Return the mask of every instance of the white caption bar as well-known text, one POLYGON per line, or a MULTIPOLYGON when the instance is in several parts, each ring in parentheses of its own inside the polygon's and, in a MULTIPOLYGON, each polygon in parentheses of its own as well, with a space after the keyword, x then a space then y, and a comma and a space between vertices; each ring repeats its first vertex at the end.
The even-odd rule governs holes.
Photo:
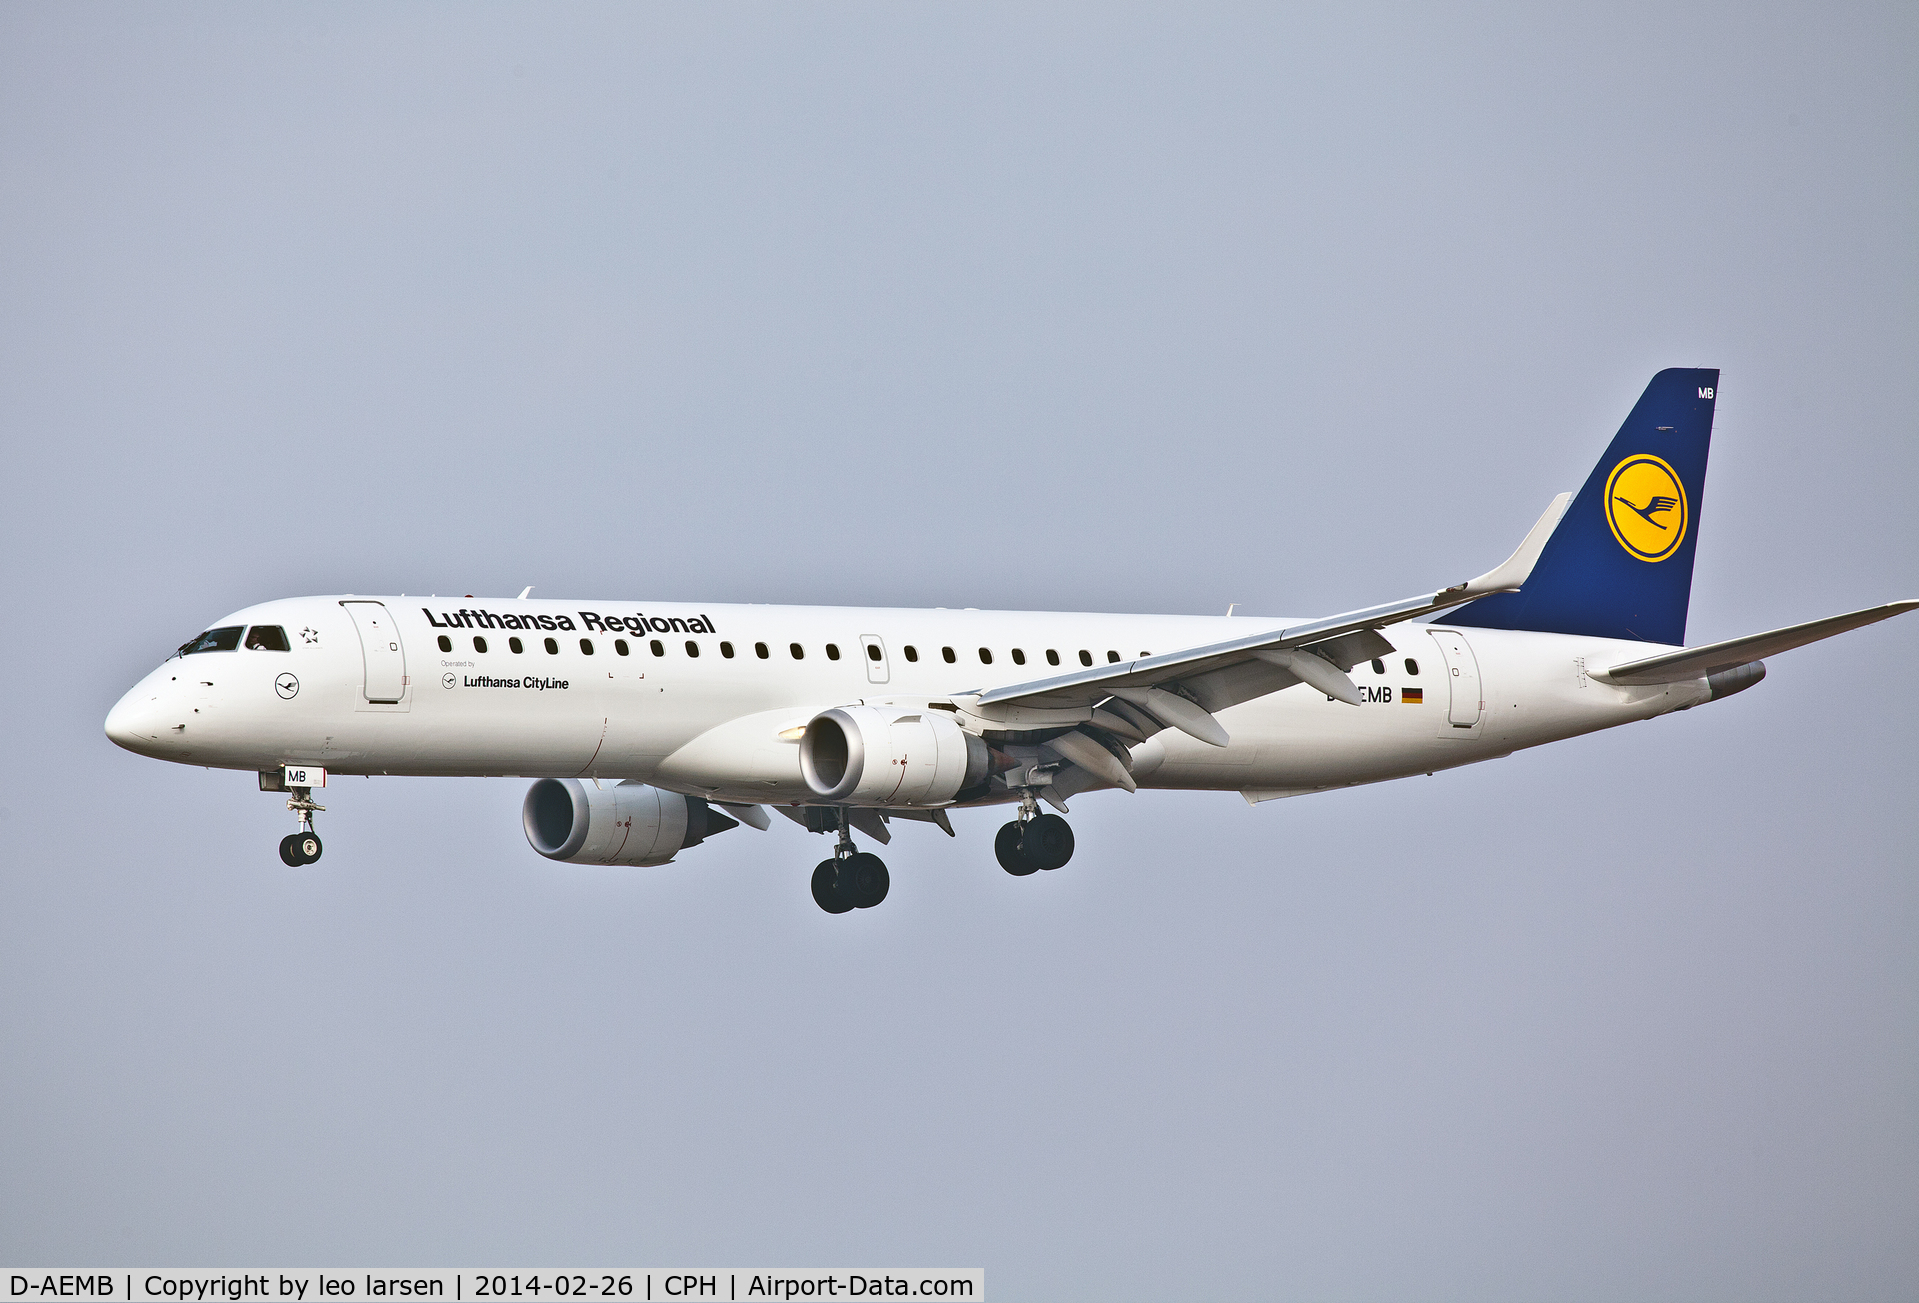
POLYGON ((681 1269, 509 1270, 279 1269, 236 1271, 119 1268, 93 1270, 0 1268, 6 1287, 4 1303, 79 1300, 83 1303, 312 1303, 316 1300, 446 1300, 450 1303, 550 1303, 562 1299, 614 1300, 618 1303, 650 1303, 654 1300, 778 1301, 833 1299, 935 1299, 975 1301, 984 1299, 984 1269, 681 1269))

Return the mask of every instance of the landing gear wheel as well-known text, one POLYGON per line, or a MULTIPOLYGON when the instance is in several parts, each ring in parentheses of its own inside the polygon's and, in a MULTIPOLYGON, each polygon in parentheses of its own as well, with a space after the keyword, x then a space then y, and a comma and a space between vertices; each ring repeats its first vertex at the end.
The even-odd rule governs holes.
POLYGON ((995 854, 1002 868, 1008 873, 1015 876, 1026 876, 1040 870, 1041 865, 1028 859, 1022 848, 1022 824, 1016 820, 1008 823, 1001 828, 995 838, 995 854))
POLYGON ((1023 851, 1026 857, 1040 869, 1051 870, 1064 866, 1072 857, 1075 846, 1073 833, 1067 821, 1055 814, 1045 814, 1032 819, 1026 824, 1023 839, 1023 851))
POLYGON ((317 861, 322 855, 322 842, 314 832, 301 832, 284 837, 280 844, 280 856, 285 864, 291 867, 300 867, 317 861))
POLYGON ((842 914, 856 907, 841 891, 838 860, 830 858, 818 864, 812 876, 811 887, 813 897, 820 908, 830 914, 842 914))
POLYGON ((1016 821, 1004 825, 995 838, 995 856, 1006 872, 1015 876, 1026 876, 1038 871, 1060 868, 1070 860, 1074 851, 1074 838, 1070 827, 1065 820, 1056 815, 1038 815, 1023 823, 1016 821))
POLYGON ((312 802, 310 786, 291 786, 286 807, 288 812, 298 815, 300 831, 283 839, 280 844, 280 854, 284 863, 291 867, 298 867, 315 862, 321 857, 322 843, 313 830, 313 814, 324 811, 325 807, 312 802))
POLYGON ((880 857, 861 851, 840 862, 839 873, 842 894, 853 902, 854 907, 863 909, 874 907, 885 899, 890 887, 890 874, 880 857))

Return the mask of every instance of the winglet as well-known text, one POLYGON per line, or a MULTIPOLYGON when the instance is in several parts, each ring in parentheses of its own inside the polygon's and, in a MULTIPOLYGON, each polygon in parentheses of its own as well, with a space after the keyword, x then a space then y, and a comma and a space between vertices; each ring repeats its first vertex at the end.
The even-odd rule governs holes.
POLYGON ((1494 593, 1519 591, 1530 576, 1545 546, 1571 502, 1572 493, 1562 493, 1555 497, 1513 554, 1498 567, 1466 583, 1463 587, 1467 596, 1477 597, 1494 593))

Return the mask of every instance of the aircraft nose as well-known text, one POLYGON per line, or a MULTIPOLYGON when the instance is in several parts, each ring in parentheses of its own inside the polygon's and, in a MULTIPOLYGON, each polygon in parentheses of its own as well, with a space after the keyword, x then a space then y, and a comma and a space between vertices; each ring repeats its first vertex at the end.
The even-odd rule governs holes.
POLYGON ((105 721, 105 731, 108 738, 120 747, 142 754, 152 755, 163 738, 162 706, 149 686, 142 683, 126 693, 110 711, 105 721))

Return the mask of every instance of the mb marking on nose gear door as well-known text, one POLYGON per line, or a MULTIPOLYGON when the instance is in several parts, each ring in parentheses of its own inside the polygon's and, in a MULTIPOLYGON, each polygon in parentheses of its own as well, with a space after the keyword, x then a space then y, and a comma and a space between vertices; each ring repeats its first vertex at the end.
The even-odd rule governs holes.
POLYGON ((1440 729, 1441 737, 1470 738, 1476 736, 1484 713, 1484 694, 1476 658, 1462 634, 1454 630, 1428 630, 1440 649, 1450 695, 1447 719, 1440 729))
POLYGON ((883 641, 879 635, 861 635, 861 640, 867 675, 870 683, 885 684, 889 682, 890 676, 889 664, 883 641))
POLYGON ((342 605, 353 618, 363 649, 364 671, 363 695, 369 704, 397 705, 405 698, 408 684, 405 657, 397 625, 383 603, 372 601, 342 601, 342 605))

